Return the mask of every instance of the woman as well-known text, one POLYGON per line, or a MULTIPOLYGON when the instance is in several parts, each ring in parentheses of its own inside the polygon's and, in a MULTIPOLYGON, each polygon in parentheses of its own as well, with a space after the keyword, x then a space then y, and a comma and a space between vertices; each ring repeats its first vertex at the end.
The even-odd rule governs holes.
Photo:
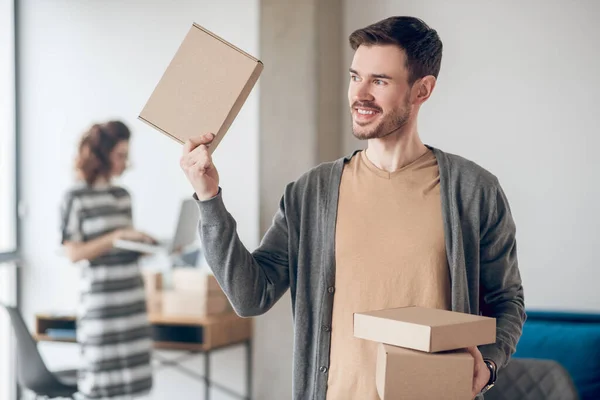
POLYGON ((114 248, 113 243, 116 238, 152 242, 152 238, 132 228, 131 197, 125 189, 112 184, 112 179, 121 175, 127 167, 130 133, 126 125, 118 121, 111 121, 106 123, 93 125, 80 140, 76 162, 76 169, 80 182, 67 192, 62 210, 62 240, 66 253, 72 262, 86 261, 82 267, 82 279, 80 287, 81 299, 78 310, 77 329, 77 339, 81 346, 82 364, 78 378, 78 389, 86 399, 129 399, 148 392, 152 388, 150 331, 146 311, 145 295, 141 273, 137 263, 140 254, 114 248))

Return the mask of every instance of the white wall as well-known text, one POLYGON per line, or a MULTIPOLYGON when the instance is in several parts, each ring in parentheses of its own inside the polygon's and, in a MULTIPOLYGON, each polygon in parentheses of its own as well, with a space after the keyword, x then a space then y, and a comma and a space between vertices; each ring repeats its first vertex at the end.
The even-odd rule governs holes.
MULTIPOLYGON (((444 45, 444 55, 438 85, 430 101, 422 108, 420 132, 425 142, 476 161, 498 176, 510 200, 517 226, 520 265, 528 309, 600 310, 599 270, 600 216, 600 182, 597 174, 600 164, 595 153, 600 146, 600 122, 598 118, 600 81, 600 57, 598 50, 600 2, 592 1, 465 1, 402 0, 371 1, 366 8, 361 0, 345 0, 345 38, 355 29, 392 15, 418 16, 439 32, 444 45)), ((345 152, 360 145, 352 138, 347 113, 344 117, 346 131, 345 152)), ((351 62, 351 52, 345 39, 347 63, 351 62)))
MULTIPOLYGON (((20 2, 22 117, 21 159, 23 198, 27 211, 23 224, 23 254, 25 260, 22 287, 25 316, 31 326, 34 313, 46 310, 73 310, 77 300, 78 270, 56 254, 59 248, 59 206, 62 195, 72 182, 72 164, 78 137, 91 123, 112 118, 123 119, 133 131, 131 154, 133 168, 123 176, 122 183, 131 190, 134 200, 134 217, 138 228, 163 237, 173 234, 180 199, 192 195, 192 190, 178 166, 181 146, 137 120, 137 116, 193 22, 203 25, 252 54, 258 54, 258 0, 184 1, 172 2, 155 0, 126 2, 58 0, 52 2, 25 0, 20 2)), ((226 204, 237 220, 240 237, 250 249, 258 245, 258 103, 255 89, 213 157, 219 169, 226 204)), ((229 372, 233 381, 244 373, 242 365, 229 372)), ((244 353, 240 348, 231 358, 230 364, 243 359, 244 353)))

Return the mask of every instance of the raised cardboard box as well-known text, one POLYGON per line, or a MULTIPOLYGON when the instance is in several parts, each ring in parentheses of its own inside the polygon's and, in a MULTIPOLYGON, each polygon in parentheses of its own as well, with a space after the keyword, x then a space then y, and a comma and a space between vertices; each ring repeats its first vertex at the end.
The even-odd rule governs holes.
POLYGON ((459 351, 436 353, 427 353, 383 344, 379 344, 378 349, 376 373, 376 387, 381 400, 415 399, 424 400, 438 400, 442 399, 455 400, 470 400, 473 376, 474 360, 472 356, 465 351, 459 351))
POLYGON ((496 320, 492 318, 450 311, 419 307, 402 307, 354 314, 354 336, 360 338, 396 346, 427 352, 435 352, 458 349, 492 343, 496 341, 496 320))
POLYGON ((209 154, 215 150, 239 112, 263 70, 263 64, 259 60, 198 24, 193 24, 139 115, 139 119, 181 144, 191 137, 210 132, 216 135, 209 149, 209 154))

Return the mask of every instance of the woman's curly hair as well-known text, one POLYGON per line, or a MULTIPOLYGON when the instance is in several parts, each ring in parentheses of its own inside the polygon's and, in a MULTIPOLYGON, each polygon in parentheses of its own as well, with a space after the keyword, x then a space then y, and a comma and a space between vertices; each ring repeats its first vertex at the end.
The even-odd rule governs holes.
POLYGON ((78 153, 75 164, 76 170, 82 179, 86 181, 88 185, 93 185, 99 177, 109 179, 112 166, 110 159, 110 155, 112 151, 118 143, 124 140, 129 140, 131 135, 129 128, 122 121, 110 121, 105 123, 92 125, 89 129, 81 138, 78 149, 78 153))

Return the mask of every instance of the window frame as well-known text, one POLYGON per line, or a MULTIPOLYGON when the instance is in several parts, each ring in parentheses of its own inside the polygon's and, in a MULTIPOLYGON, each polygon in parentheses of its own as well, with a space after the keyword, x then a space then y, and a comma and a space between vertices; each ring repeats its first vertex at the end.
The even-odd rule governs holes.
POLYGON ((0 264, 13 262, 18 263, 20 259, 21 237, 21 225, 19 209, 21 188, 20 183, 20 120, 19 116, 20 114, 19 77, 19 59, 17 14, 18 16, 18 0, 13 0, 13 49, 14 55, 13 59, 14 81, 13 91, 14 109, 13 122, 14 120, 14 163, 14 175, 15 189, 14 193, 15 199, 15 206, 14 210, 15 220, 15 247, 11 251, 5 252, 0 251, 0 264))
MULTIPOLYGON (((14 276, 14 298, 16 307, 20 307, 21 303, 21 267, 20 269, 22 239, 21 241, 22 228, 20 210, 21 192, 20 175, 21 177, 20 164, 20 85, 20 51, 19 44, 20 40, 19 33, 19 0, 12 0, 13 58, 13 65, 14 83, 12 93, 13 93, 14 109, 13 117, 14 127, 13 133, 14 137, 14 180, 15 184, 14 188, 14 192, 15 238, 15 247, 9 251, 0 251, 0 269, 5 265, 13 265, 15 269, 14 276)), ((14 380, 12 393, 16 394, 17 398, 21 398, 21 389, 18 384, 15 373, 12 377, 14 380)), ((12 362, 16 367, 16 358, 14 352, 12 355, 12 362)), ((14 345, 14 336, 10 339, 14 345)))

